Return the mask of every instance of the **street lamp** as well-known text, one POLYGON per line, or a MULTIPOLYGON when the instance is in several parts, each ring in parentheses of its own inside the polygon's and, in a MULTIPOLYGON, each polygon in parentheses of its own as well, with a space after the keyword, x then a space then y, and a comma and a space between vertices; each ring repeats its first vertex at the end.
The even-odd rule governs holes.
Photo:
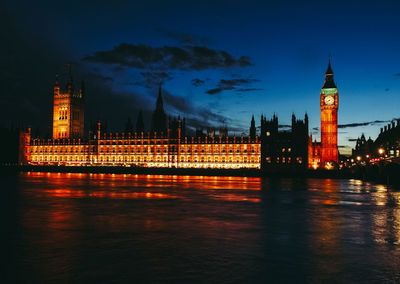
POLYGON ((383 148, 379 148, 378 151, 378 152, 381 156, 385 151, 383 148))

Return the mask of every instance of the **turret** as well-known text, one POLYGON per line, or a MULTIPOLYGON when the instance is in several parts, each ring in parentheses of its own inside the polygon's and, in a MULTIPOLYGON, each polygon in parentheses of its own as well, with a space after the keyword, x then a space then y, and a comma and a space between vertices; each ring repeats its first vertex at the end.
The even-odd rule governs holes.
POLYGON ((101 131, 101 123, 102 122, 98 121, 97 126, 98 126, 97 131, 97 139, 100 139, 101 131))
POLYGON ((80 97, 83 98, 85 93, 85 84, 83 80, 82 80, 81 84, 80 93, 80 97))
POLYGON ((54 85, 54 96, 59 95, 60 93, 60 89, 58 77, 58 74, 56 74, 56 77, 54 85))
POLYGON ((66 87, 68 95, 69 94, 73 94, 74 89, 73 84, 72 72, 71 68, 71 64, 68 64, 69 71, 67 85, 66 87))
POLYGON ((295 126, 296 122, 296 117, 294 113, 292 113, 292 128, 295 126))
POLYGON ((307 111, 305 114, 305 125, 308 132, 308 127, 309 121, 307 111))
POLYGON ((252 115, 250 130, 249 132, 250 136, 251 139, 255 139, 256 135, 256 128, 255 124, 254 115, 252 115))
POLYGON ((187 119, 183 118, 181 130, 181 134, 184 138, 186 135, 186 120, 187 119))

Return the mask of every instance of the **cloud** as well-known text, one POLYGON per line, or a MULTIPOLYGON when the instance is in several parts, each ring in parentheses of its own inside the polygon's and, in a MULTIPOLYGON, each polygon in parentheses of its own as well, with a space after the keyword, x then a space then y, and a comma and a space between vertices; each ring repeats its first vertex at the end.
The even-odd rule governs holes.
POLYGON ((109 76, 105 76, 99 73, 93 72, 86 74, 85 79, 88 80, 99 80, 103 82, 113 82, 114 80, 113 78, 109 76))
POLYGON ((278 125, 279 128, 291 128, 291 125, 278 125))
POLYGON ((206 81, 197 78, 193 78, 195 79, 191 79, 193 80, 191 81, 193 86, 198 87, 204 84, 205 82, 206 81))
MULTIPOLYGON (((260 80, 252 79, 237 78, 235 79, 221 79, 216 88, 210 89, 206 91, 207 94, 212 95, 219 93, 226 90, 234 90, 239 86, 243 85, 247 85, 254 82, 258 82, 260 80)), ((244 89, 238 89, 238 91, 241 90, 246 90, 244 89)), ((252 89, 247 89, 250 90, 252 89)))
POLYGON ((212 95, 219 93, 225 90, 231 90, 234 88, 230 87, 232 88, 218 88, 210 89, 206 91, 207 94, 212 95))
POLYGON ((236 59, 232 55, 225 51, 221 50, 216 50, 203 46, 187 46, 181 47, 173 46, 153 47, 141 44, 137 44, 121 43, 113 48, 112 50, 98 51, 91 55, 84 57, 83 60, 93 62, 108 64, 115 64, 126 67, 130 67, 139 69, 162 70, 202 70, 216 68, 243 67, 252 65, 248 56, 242 56, 236 59))
POLYGON ((240 88, 242 89, 237 89, 238 92, 244 92, 257 91, 264 90, 260 88, 240 88))
POLYGON ((348 138, 347 140, 350 142, 354 142, 357 141, 358 138, 348 138))
POLYGON ((392 120, 386 120, 384 121, 380 120, 376 120, 374 121, 364 122, 354 123, 346 124, 342 124, 338 125, 338 128, 348 128, 364 126, 374 125, 378 124, 387 123, 391 121, 392 120))
POLYGON ((163 29, 164 28, 157 28, 158 32, 162 35, 169 38, 173 39, 180 43, 184 45, 208 45, 210 42, 210 40, 206 38, 199 37, 189 33, 183 33, 175 32, 163 29))
MULTIPOLYGON (((99 74, 98 76, 91 76, 90 79, 86 81, 86 87, 87 93, 85 96, 85 118, 87 122, 100 120, 107 123, 109 131, 121 131, 128 117, 130 117, 135 125, 136 118, 139 111, 142 109, 146 128, 148 130, 150 126, 151 114, 155 106, 149 97, 137 92, 131 91, 118 91, 105 81, 103 80, 103 76, 99 74)), ((87 78, 85 75, 85 70, 83 70, 82 78, 87 78)))
POLYGON ((116 73, 125 71, 125 68, 121 66, 117 66, 113 68, 113 71, 116 72, 116 73))
POLYGON ((232 120, 228 117, 217 113, 205 107, 196 107, 186 98, 171 94, 171 93, 164 89, 162 92, 166 108, 166 112, 169 114, 179 115, 186 118, 186 124, 189 129, 194 130, 198 128, 202 128, 219 126, 225 123, 229 125, 229 130, 233 130, 236 126, 232 124, 232 120))
POLYGON ((239 78, 237 79, 233 79, 227 80, 225 79, 221 79, 220 84, 226 86, 235 86, 244 84, 248 84, 253 82, 257 82, 260 80, 252 79, 247 79, 239 78))
POLYGON ((395 73, 394 76, 399 76, 400 78, 400 73, 395 73))
POLYGON ((144 79, 143 81, 139 81, 135 82, 135 85, 141 85, 147 88, 152 88, 159 85, 164 83, 165 82, 173 79, 173 77, 167 72, 161 71, 163 72, 146 71, 140 73, 144 79))

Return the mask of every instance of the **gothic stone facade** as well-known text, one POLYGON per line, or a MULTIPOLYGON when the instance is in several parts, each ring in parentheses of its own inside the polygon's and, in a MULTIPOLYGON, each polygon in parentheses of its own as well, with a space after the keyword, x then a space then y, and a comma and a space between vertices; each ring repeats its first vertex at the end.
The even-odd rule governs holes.
POLYGON ((223 169, 234 168, 260 168, 260 158, 261 144, 257 136, 253 141, 247 137, 228 137, 224 138, 194 137, 179 137, 175 138, 159 136, 155 133, 153 135, 140 133, 129 134, 107 133, 102 134, 99 129, 97 134, 91 139, 52 139, 48 140, 38 139, 31 140, 28 134, 25 138, 24 155, 27 164, 46 165, 58 165, 81 166, 88 165, 111 166, 167 167, 172 168, 219 168, 223 169))
POLYGON ((54 90, 54 106, 53 139, 32 139, 29 131, 21 134, 20 163, 38 165, 97 166, 130 166, 147 167, 232 169, 249 168, 257 169, 272 167, 308 167, 308 118, 306 114, 304 121, 297 120, 293 114, 291 131, 278 131, 278 119, 275 115, 269 122, 263 115, 261 119, 261 135, 257 137, 254 119, 252 119, 249 137, 229 137, 228 134, 197 137, 186 136, 182 128, 180 119, 168 125, 164 111, 160 88, 152 123, 154 129, 163 129, 166 124, 166 131, 116 133, 101 133, 101 126, 99 122, 97 133, 91 133, 87 139, 83 134, 83 88, 78 92, 74 91, 71 77, 65 93, 61 93, 57 81, 54 90))

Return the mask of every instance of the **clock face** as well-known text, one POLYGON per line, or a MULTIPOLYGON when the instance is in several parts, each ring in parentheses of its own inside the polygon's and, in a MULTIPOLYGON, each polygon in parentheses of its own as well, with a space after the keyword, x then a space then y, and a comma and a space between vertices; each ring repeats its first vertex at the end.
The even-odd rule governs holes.
POLYGON ((324 100, 325 104, 328 105, 333 105, 334 103, 334 97, 332 96, 326 96, 324 100))

